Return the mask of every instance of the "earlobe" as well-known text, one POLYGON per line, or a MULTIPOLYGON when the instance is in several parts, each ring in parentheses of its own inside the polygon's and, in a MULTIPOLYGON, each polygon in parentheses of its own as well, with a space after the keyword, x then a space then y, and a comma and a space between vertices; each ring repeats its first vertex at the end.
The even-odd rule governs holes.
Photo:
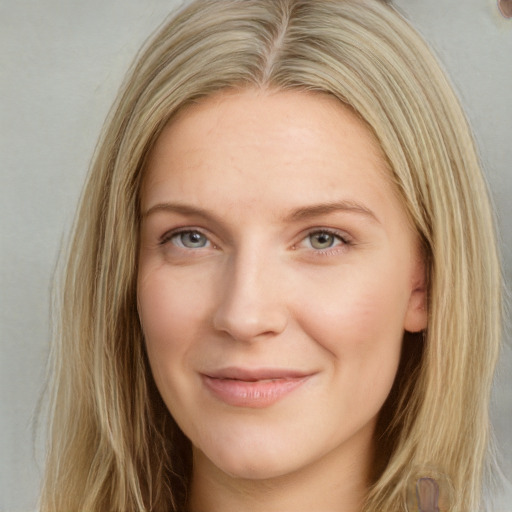
POLYGON ((419 332, 426 329, 428 322, 427 289, 425 280, 422 276, 421 282, 417 283, 411 292, 404 325, 404 329, 409 332, 419 332))
POLYGON ((404 329, 409 332, 419 332, 427 328, 428 321, 428 313, 426 301, 426 293, 422 290, 414 290, 411 295, 405 320, 404 329))
POLYGON ((423 258, 418 258, 412 284, 407 311, 404 324, 404 330, 414 333, 419 332, 427 328, 428 320, 427 281, 425 263, 423 258))

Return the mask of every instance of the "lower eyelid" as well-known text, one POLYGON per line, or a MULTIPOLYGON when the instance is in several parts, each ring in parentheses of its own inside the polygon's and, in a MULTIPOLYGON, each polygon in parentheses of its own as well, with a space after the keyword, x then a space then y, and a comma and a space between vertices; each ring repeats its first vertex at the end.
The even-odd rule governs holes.
POLYGON ((312 257, 320 257, 318 258, 333 256, 346 252, 348 249, 348 245, 346 244, 342 244, 323 250, 311 250, 312 257))

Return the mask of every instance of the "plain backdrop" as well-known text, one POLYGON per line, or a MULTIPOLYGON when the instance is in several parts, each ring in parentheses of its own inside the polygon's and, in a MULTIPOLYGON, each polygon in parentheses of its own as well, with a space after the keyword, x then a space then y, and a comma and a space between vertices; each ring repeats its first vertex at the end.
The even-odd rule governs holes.
MULTIPOLYGON (((101 126, 123 76, 140 45, 180 1, 166 0, 0 0, 0 327, 0 512, 17 512, 35 510, 42 465, 43 446, 33 437, 37 403, 44 383, 44 367, 49 345, 49 295, 55 263, 64 237, 69 230, 77 201, 101 126)), ((451 76, 474 127, 499 220, 505 281, 510 289, 512 280, 512 21, 501 17, 494 0, 395 0, 395 4, 412 22, 431 44, 451 76)), ((505 472, 510 480, 512 473, 512 359, 510 347, 511 330, 507 328, 504 348, 493 394, 492 417, 505 472)), ((499 510, 512 512, 512 505, 499 510)))

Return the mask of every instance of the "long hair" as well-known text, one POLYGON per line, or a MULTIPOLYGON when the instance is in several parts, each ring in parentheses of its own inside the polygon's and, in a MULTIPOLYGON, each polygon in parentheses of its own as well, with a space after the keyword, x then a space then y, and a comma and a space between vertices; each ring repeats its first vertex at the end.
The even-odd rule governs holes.
POLYGON ((132 68, 106 124, 95 156, 76 220, 58 303, 61 314, 51 360, 50 431, 41 512, 98 511, 184 511, 191 468, 189 442, 177 427, 158 394, 150 372, 136 306, 136 283, 139 225, 139 194, 146 158, 161 130, 180 108, 223 89, 263 88, 317 91, 330 94, 355 111, 376 136, 386 156, 391 177, 423 247, 428 276, 428 330, 421 336, 405 336, 402 363, 392 392, 382 412, 377 432, 378 458, 363 512, 404 511, 407 480, 417 472, 435 470, 446 477, 453 491, 450 512, 469 512, 479 508, 483 466, 489 439, 488 401, 501 333, 500 274, 492 213, 471 132, 455 94, 435 58, 420 37, 386 1, 370 0, 196 0, 176 13, 144 48, 132 68))

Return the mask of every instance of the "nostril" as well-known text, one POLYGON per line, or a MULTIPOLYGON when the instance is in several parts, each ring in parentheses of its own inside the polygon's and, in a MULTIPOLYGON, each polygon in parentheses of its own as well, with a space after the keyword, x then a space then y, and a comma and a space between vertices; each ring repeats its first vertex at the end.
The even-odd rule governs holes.
POLYGON ((498 6, 503 16, 507 18, 512 18, 512 0, 498 0, 498 6))

